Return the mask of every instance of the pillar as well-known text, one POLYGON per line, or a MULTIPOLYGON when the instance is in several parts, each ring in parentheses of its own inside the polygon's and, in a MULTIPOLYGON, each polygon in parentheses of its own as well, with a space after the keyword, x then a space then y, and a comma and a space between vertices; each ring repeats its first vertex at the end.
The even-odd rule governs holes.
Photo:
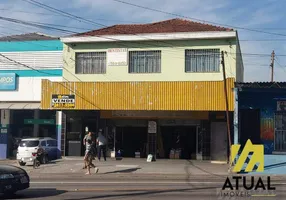
MULTIPOLYGON (((40 124, 36 123, 34 125, 33 133, 33 137, 39 137, 39 125, 40 124)), ((39 118, 40 110, 36 109, 38 110, 34 110, 34 119, 36 122, 39 118)))
POLYGON ((238 137, 239 133, 238 126, 238 89, 236 88, 234 88, 235 101, 234 116, 234 144, 238 144, 238 137))
POLYGON ((0 160, 7 159, 8 149, 8 136, 9 132, 10 116, 10 110, 1 110, 1 114, 0 135, 0 160))
POLYGON ((60 158, 61 156, 61 141, 62 137, 61 139, 62 123, 62 111, 56 111, 56 135, 57 139, 56 137, 57 141, 57 158, 60 158))

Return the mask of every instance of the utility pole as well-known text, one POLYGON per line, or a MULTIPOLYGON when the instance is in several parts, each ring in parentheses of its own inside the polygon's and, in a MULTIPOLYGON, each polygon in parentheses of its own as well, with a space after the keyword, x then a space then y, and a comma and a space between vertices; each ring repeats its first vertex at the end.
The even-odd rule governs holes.
POLYGON ((221 51, 222 56, 222 60, 221 62, 223 70, 223 74, 224 88, 225 97, 226 105, 226 110, 227 126, 227 130, 229 146, 229 150, 230 154, 229 159, 230 167, 232 166, 231 153, 231 138, 230 127, 229 110, 228 98, 227 87, 226 72, 225 68, 224 53, 225 52, 221 51))
POLYGON ((271 65, 270 63, 271 71, 271 82, 274 82, 274 62, 275 58, 274 60, 275 56, 275 53, 273 49, 271 56, 271 65))

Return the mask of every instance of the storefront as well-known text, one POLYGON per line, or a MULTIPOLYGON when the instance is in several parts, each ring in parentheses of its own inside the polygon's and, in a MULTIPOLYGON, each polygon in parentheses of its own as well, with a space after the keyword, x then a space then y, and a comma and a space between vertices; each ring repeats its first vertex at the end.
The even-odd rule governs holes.
POLYGON ((252 83, 236 83, 236 101, 234 127, 234 138, 237 138, 235 142, 241 144, 243 149, 243 147, 249 138, 253 144, 264 144, 264 173, 269 174, 285 174, 286 166, 285 168, 286 150, 286 111, 285 107, 286 103, 286 83, 282 82, 279 83, 256 82, 252 83))
POLYGON ((0 146, 0 159, 15 158, 18 145, 21 139, 35 137, 51 137, 56 138, 56 111, 44 111, 40 110, 40 106, 41 92, 40 88, 41 84, 40 72, 35 72, 31 70, 0 70, 0 102, 1 118, 0 125, 1 123, 0 146))
MULTIPOLYGON (((107 148, 107 152, 114 151, 121 151, 124 157, 139 157, 146 158, 149 153, 158 158, 195 159, 221 160, 226 161, 228 156, 228 150, 225 111, 225 106, 223 96, 223 90, 218 90, 215 94, 213 88, 209 88, 206 82, 194 84, 189 82, 180 82, 187 90, 183 93, 175 89, 176 83, 169 83, 153 82, 147 83, 141 82, 136 84, 127 82, 64 82, 60 83, 43 80, 42 88, 43 94, 41 105, 42 109, 49 110, 55 110, 62 113, 61 124, 61 147, 62 155, 69 156, 78 156, 83 155, 84 151, 82 141, 85 134, 89 131, 97 133, 98 129, 102 129, 108 141, 107 148), (207 99, 201 97, 200 94, 206 94, 210 93, 209 91, 213 92, 212 97, 207 99), (164 88, 164 95, 157 92, 161 87, 164 88), (192 96, 192 92, 195 88, 199 88, 196 93, 192 96), (169 84, 168 88, 165 84, 169 84), (148 91, 145 95, 144 91, 148 91), (211 104, 211 99, 214 99, 211 104)), ((229 95, 230 109, 233 109, 233 96, 229 95)), ((223 89, 222 82, 216 82, 211 86, 215 88, 217 83, 222 85, 216 86, 223 89)), ((227 84, 231 87, 231 79, 227 84)))
POLYGON ((286 83, 236 83, 237 91, 237 107, 239 127, 238 128, 238 140, 243 146, 248 139, 251 139, 254 144, 264 144, 264 152, 267 154, 281 153, 286 152, 286 111, 285 107, 286 103, 286 83))
MULTIPOLYGON (((139 154, 142 157, 146 157, 150 153, 156 155, 156 158, 185 159, 212 160, 227 160, 228 149, 225 112, 191 111, 118 111, 100 111, 100 121, 106 120, 106 130, 109 141, 108 149, 111 150, 115 149, 116 151, 120 150, 125 157, 134 157, 139 154)), ((230 112, 231 121, 233 118, 233 112, 230 112)))

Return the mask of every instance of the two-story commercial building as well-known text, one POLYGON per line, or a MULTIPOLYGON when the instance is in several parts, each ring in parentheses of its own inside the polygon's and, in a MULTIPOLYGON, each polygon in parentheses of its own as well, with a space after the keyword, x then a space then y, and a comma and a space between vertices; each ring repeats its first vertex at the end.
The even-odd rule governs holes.
POLYGON ((41 93, 41 79, 47 79, 53 81, 62 81, 62 51, 63 47, 60 39, 50 36, 38 33, 27 34, 8 36, 0 38, 0 101, 1 119, 0 150, 0 159, 5 159, 11 156, 15 156, 16 147, 15 143, 19 139, 27 137, 52 137, 56 138, 56 111, 40 111, 41 93))
POLYGON ((108 149, 122 150, 124 156, 134 157, 136 152, 140 152, 141 157, 145 157, 150 153, 155 155, 159 158, 169 158, 174 150, 181 152, 181 158, 227 160, 228 150, 225 112, 226 108, 224 91, 223 72, 221 62, 222 51, 224 52, 226 70, 228 99, 230 111, 234 111, 234 98, 233 89, 235 81, 243 81, 243 67, 238 36, 236 31, 231 29, 179 19, 173 19, 155 23, 143 24, 117 25, 62 38, 64 62, 63 78, 68 81, 62 83, 47 80, 43 80, 41 109, 61 111, 61 137, 62 155, 82 155, 83 151, 81 140, 87 130, 96 132, 99 128, 103 129, 108 139, 108 149))

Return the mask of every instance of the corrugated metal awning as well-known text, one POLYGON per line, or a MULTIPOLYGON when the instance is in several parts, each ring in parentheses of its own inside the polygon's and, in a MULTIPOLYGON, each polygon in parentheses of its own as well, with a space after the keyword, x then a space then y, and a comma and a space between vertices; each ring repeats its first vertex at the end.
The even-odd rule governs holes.
POLYGON ((39 109, 40 107, 40 102, 35 102, 37 103, 32 102, 28 103, 29 102, 20 102, 8 103, 4 103, 0 102, 0 109, 9 109, 14 110, 25 109, 29 109, 27 110, 32 109, 30 110, 35 109, 39 109))

